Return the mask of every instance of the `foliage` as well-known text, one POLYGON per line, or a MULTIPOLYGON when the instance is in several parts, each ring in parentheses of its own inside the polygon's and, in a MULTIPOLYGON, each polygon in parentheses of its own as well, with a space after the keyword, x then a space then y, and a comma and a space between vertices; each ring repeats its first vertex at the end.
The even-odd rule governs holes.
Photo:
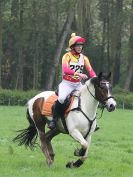
MULTIPOLYGON (((0 87, 7 89, 18 89, 22 90, 39 89, 45 89, 48 81, 50 66, 53 66, 53 59, 57 49, 58 43, 63 31, 63 27, 66 21, 68 15, 69 9, 74 1, 70 0, 57 0, 59 1, 51 0, 4 0, 0 2, 1 11, 0 12, 0 77, 0 87)), ((124 88, 127 79, 128 69, 128 64, 130 67, 129 55, 132 60, 132 45, 128 44, 133 40, 132 35, 130 19, 132 19, 132 4, 131 0, 93 0, 77 0, 75 7, 75 19, 68 33, 75 32, 79 35, 83 35, 87 39, 87 43, 85 47, 85 54, 90 57, 91 64, 96 72, 105 71, 107 72, 111 70, 113 75, 114 84, 118 84, 124 88), (120 14, 118 14, 120 6, 119 2, 122 2, 120 14), (123 26, 119 29, 119 23, 123 26), (119 41, 117 40, 117 36, 119 36, 119 41)), ((55 77, 53 86, 56 87, 60 79, 61 73, 57 68, 62 66, 60 61, 59 67, 53 68, 57 73, 55 77)), ((133 77, 131 73, 130 82, 127 89, 132 91, 133 86, 131 81, 133 77)), ((68 36, 67 39, 66 44, 63 44, 63 47, 62 56, 68 44, 68 40, 70 36, 68 36)))
POLYGON ((29 99, 36 95, 37 93, 37 91, 33 90, 25 92, 16 90, 12 91, 12 90, 1 89, 0 92, 0 105, 25 105, 29 99))
POLYGON ((118 107, 130 109, 133 109, 133 93, 120 88, 120 86, 119 88, 118 86, 114 88, 113 91, 114 96, 116 99, 118 106, 118 107))
MULTIPOLYGON (((40 92, 36 90, 25 91, 11 90, 5 90, 1 89, 0 92, 0 105, 25 105, 29 99, 30 99, 38 93, 40 92)), ((133 109, 133 93, 126 91, 118 87, 117 87, 113 89, 113 94, 116 99, 117 103, 117 107, 122 108, 129 109, 133 109)))

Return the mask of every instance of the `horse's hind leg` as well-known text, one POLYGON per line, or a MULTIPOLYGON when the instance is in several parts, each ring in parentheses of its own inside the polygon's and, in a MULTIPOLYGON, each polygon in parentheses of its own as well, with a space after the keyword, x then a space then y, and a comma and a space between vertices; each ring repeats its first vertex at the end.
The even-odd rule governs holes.
POLYGON ((47 145, 45 134, 45 127, 46 123, 45 119, 42 118, 41 113, 41 108, 43 100, 43 98, 40 98, 36 100, 33 106, 33 118, 37 128, 41 143, 41 148, 44 155, 45 155, 48 166, 51 166, 53 162, 53 160, 51 158, 48 146, 47 145))
POLYGON ((39 135, 41 143, 41 147, 42 151, 44 154, 45 155, 48 166, 51 166, 53 163, 53 159, 51 157, 51 148, 50 150, 48 144, 47 146, 47 141, 45 135, 46 134, 42 131, 38 130, 39 135))
POLYGON ((60 133, 59 132, 57 129, 55 129, 53 130, 48 131, 45 135, 48 149, 49 149, 49 152, 52 160, 54 161, 54 156, 55 156, 51 143, 52 138, 60 133))

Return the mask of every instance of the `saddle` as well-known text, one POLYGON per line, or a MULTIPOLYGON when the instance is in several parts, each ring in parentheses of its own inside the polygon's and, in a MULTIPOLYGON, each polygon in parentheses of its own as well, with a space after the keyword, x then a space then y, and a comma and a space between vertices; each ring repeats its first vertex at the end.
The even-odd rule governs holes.
MULTIPOLYGON (((47 100, 44 100, 41 113, 42 113, 42 115, 46 116, 50 116, 51 118, 52 114, 53 110, 52 112, 55 102, 57 101, 58 97, 56 93, 54 93, 54 94, 50 96, 47 100)), ((75 91, 71 93, 66 99, 63 105, 63 109, 61 110, 61 114, 63 117, 67 117, 66 116, 70 110, 71 108, 71 106, 73 102, 75 95, 74 93, 75 91)))

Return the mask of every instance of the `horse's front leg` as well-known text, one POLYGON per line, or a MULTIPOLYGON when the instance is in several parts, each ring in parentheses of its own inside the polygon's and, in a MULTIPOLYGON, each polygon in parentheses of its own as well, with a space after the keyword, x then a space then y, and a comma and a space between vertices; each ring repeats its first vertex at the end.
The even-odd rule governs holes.
POLYGON ((87 158, 88 156, 88 152, 90 147, 91 141, 91 137, 90 134, 87 138, 88 145, 87 149, 84 149, 82 146, 81 149, 77 149, 74 151, 74 155, 80 157, 87 158))
POLYGON ((91 138, 88 138, 86 141, 83 136, 80 132, 79 130, 75 129, 73 130, 70 132, 69 132, 71 136, 81 144, 83 152, 85 153, 83 154, 82 155, 80 159, 79 159, 75 162, 68 162, 66 166, 66 167, 71 168, 76 167, 80 167, 83 163, 85 159, 86 159, 88 154, 88 150, 90 145, 91 138))

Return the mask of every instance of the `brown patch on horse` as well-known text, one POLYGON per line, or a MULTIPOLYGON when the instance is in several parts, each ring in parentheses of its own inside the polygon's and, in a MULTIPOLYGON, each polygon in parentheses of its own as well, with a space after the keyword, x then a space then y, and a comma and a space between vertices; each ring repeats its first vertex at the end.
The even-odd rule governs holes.
POLYGON ((42 130, 44 129, 45 123, 46 125, 45 119, 42 119, 42 117, 41 113, 42 107, 44 100, 43 96, 42 98, 38 98, 37 101, 36 99, 33 105, 33 118, 36 124, 36 126, 42 130))
POLYGON ((44 101, 42 107, 41 114, 47 116, 52 116, 52 107, 55 101, 56 101, 58 97, 56 94, 52 94, 54 95, 51 95, 48 99, 44 101))
POLYGON ((33 105, 33 110, 34 114, 41 114, 42 106, 44 101, 45 101, 43 97, 36 99, 33 105))

